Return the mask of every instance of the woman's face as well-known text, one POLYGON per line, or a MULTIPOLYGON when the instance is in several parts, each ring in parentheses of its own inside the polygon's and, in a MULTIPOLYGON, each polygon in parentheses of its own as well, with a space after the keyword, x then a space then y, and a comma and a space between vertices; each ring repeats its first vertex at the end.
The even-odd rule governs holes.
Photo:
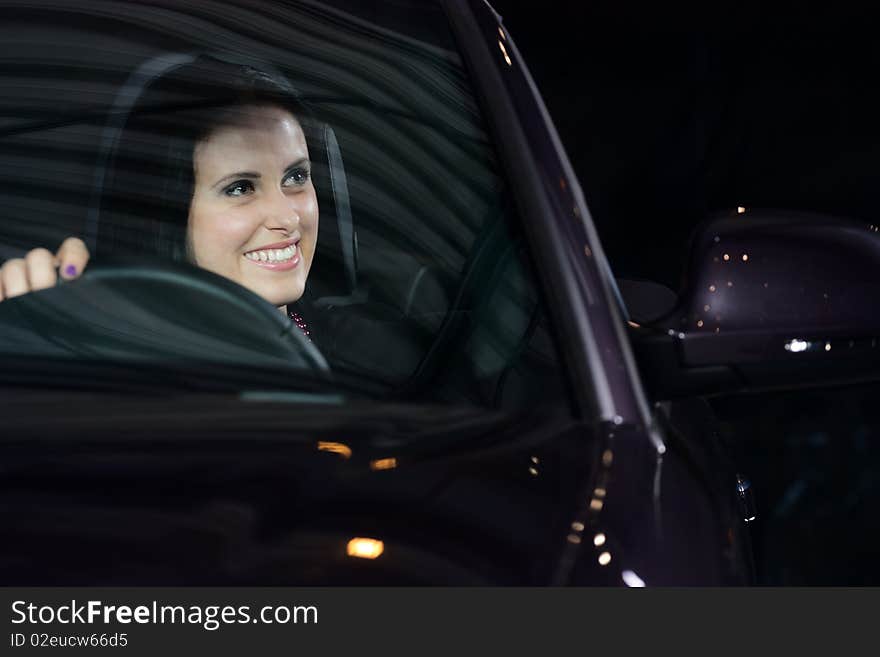
POLYGON ((269 106, 244 108, 241 118, 232 125, 219 128, 195 146, 194 155, 194 188, 188 223, 188 248, 197 265, 226 277, 255 292, 277 307, 295 301, 303 294, 315 250, 319 217, 316 195, 310 176, 309 154, 301 125, 291 114, 280 108, 269 106))

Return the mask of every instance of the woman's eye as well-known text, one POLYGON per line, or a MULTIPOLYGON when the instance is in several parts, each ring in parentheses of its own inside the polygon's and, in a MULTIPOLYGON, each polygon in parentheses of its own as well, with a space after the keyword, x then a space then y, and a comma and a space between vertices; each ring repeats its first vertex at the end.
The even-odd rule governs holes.
POLYGON ((254 187, 252 182, 246 180, 242 180, 234 183, 227 187, 224 192, 227 196, 238 197, 248 194, 254 191, 254 187))
POLYGON ((297 169, 290 171, 284 181, 284 186, 297 185, 304 185, 309 179, 310 174, 308 169, 302 168, 297 168, 297 169))

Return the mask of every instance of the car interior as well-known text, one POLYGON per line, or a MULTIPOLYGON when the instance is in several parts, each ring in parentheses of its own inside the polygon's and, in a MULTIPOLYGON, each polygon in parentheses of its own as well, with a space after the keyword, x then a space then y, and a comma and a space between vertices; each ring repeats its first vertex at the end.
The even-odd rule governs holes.
MULTIPOLYGON (((20 257, 29 247, 58 245, 68 235, 81 235, 95 253, 101 214, 99 201, 120 129, 142 91, 158 76, 201 55, 260 66, 290 79, 319 117, 320 131, 313 138, 313 173, 321 214, 317 252, 302 310, 316 337, 312 345, 288 328, 282 330, 259 300, 240 295, 226 302, 240 308, 248 300, 259 310, 233 317, 219 299, 236 293, 228 282, 200 274, 198 285, 171 263, 157 265, 165 274, 151 277, 141 259, 96 259, 69 295, 53 289, 0 305, 0 323, 9 351, 35 351, 44 356, 70 355, 142 360, 209 359, 325 370, 367 392, 397 399, 465 402, 514 408, 536 398, 553 403, 567 398, 550 330, 531 268, 531 257, 519 231, 489 141, 457 55, 432 43, 366 32, 349 42, 318 46, 294 64, 232 49, 219 53, 187 35, 160 35, 149 11, 139 15, 119 15, 98 21, 83 14, 23 18, 15 36, 18 72, 4 79, 7 118, 0 127, 7 179, 15 182, 0 193, 8 213, 0 237, 0 258, 20 257), (329 79, 319 68, 334 57, 347 64, 356 52, 365 70, 329 79), (202 321, 188 325, 180 317, 197 308, 202 321), (423 77, 431 68, 443 70, 443 76, 423 77), (390 59, 405 56, 403 64, 392 67, 390 59)), ((296 33, 304 42, 318 34, 340 37, 313 19, 296 33)))

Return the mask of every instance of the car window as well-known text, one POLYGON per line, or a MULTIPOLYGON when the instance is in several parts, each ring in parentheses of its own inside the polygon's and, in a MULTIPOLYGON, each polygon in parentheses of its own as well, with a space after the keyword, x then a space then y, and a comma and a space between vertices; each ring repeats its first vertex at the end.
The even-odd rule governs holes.
MULTIPOLYGON (((155 130, 174 131, 207 102, 203 82, 223 86, 208 73, 190 85, 156 83, 166 71, 211 57, 286 81, 307 119, 298 116, 309 150, 311 171, 293 173, 282 179, 285 194, 311 176, 320 214, 314 257, 304 293, 288 309, 307 336, 290 348, 317 347, 339 385, 382 396, 516 408, 569 403, 564 374, 529 253, 509 193, 512 186, 534 184, 541 172, 536 165, 513 180, 504 180, 476 95, 439 4, 390 2, 175 3, 22 3, 0 27, 3 46, 0 103, 0 163, 6 183, 0 191, 0 259, 10 262, 37 246, 54 250, 69 235, 82 237, 98 264, 163 259, 193 262, 192 254, 163 251, 145 222, 162 223, 175 192, 157 163, 171 147, 157 140, 155 130)), ((89 290, 84 280, 0 303, 0 348, 8 358, 25 354, 52 359, 160 362, 181 367, 207 362, 285 368, 284 355, 251 340, 250 333, 277 331, 266 313, 274 299, 257 313, 198 291, 133 283, 114 285, 111 275, 103 286, 100 305, 85 293, 61 298, 59 290, 89 290), (204 306, 216 331, 188 320, 204 306), (74 322, 65 304, 90 305, 74 322), (164 297, 147 298, 160 288, 164 297)), ((266 173, 223 187, 223 201, 261 194, 270 182, 266 173)), ((211 238, 231 229, 235 214, 211 238)), ((265 257, 283 259, 283 246, 265 257)))

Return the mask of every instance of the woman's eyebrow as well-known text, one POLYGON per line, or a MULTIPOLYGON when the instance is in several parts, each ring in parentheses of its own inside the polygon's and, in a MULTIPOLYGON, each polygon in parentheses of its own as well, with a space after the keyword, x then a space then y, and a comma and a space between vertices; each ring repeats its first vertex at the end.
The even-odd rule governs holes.
POLYGON ((257 179, 261 178, 261 174, 257 172, 252 172, 245 171, 241 172, 237 172, 229 174, 223 177, 216 182, 212 187, 215 188, 219 186, 225 182, 231 179, 237 179, 241 178, 248 179, 257 179))
POLYGON ((288 165, 285 170, 286 171, 299 166, 306 164, 310 164, 309 158, 305 157, 300 159, 288 165))

